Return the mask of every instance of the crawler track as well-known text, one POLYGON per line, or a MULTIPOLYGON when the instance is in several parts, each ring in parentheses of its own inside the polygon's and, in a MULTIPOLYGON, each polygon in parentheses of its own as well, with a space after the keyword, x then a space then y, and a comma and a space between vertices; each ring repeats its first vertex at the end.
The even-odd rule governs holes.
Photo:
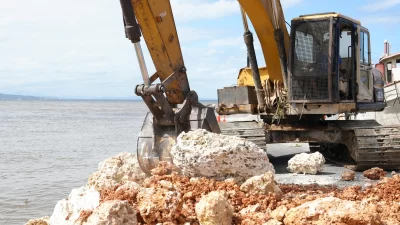
POLYGON ((266 148, 265 129, 256 122, 237 122, 239 123, 231 122, 221 122, 219 124, 221 131, 222 134, 227 135, 235 136, 239 137, 244 138, 248 141, 251 141, 256 144, 262 149, 263 149, 265 152, 266 148))
MULTIPOLYGON (((394 126, 383 126, 373 120, 349 120, 345 121, 333 120, 328 121, 324 124, 320 124, 316 127, 312 126, 308 127, 292 127, 287 125, 285 129, 277 130, 269 130, 270 133, 275 132, 279 132, 279 135, 267 137, 272 137, 271 143, 298 142, 306 143, 311 141, 310 148, 313 151, 320 151, 331 152, 328 155, 329 160, 338 164, 357 170, 361 170, 375 167, 379 167, 385 169, 400 169, 400 127, 394 126)), ((265 128, 256 122, 229 122, 220 124, 222 134, 237 136, 242 137, 257 144, 261 149, 266 149, 267 138, 265 136, 266 132, 265 128)))
POLYGON ((375 127, 363 128, 354 128, 354 136, 355 140, 353 143, 352 149, 349 149, 356 161, 357 169, 361 169, 368 168, 376 166, 381 168, 390 169, 395 169, 400 168, 400 131, 398 127, 374 126, 375 127))

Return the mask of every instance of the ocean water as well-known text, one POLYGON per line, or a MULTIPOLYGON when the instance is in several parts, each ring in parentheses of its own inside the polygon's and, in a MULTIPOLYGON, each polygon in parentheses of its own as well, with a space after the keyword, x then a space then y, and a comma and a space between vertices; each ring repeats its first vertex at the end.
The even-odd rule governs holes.
POLYGON ((91 173, 95 172, 100 161, 124 151, 131 152, 136 152, 136 140, 148 107, 141 101, 0 101, 0 225, 19 225, 24 224, 30 219, 52 214, 54 207, 58 201, 68 196, 71 190, 84 185, 91 173))
MULTIPOLYGON (((46 216, 51 216, 55 205, 60 200, 67 197, 73 188, 78 188, 86 184, 88 177, 97 170, 98 163, 123 151, 135 153, 137 136, 140 131, 142 123, 148 109, 142 101, 0 101, 0 225, 19 225, 24 224, 30 219, 46 216)), ((215 104, 215 101, 201 101, 205 104, 215 104)))

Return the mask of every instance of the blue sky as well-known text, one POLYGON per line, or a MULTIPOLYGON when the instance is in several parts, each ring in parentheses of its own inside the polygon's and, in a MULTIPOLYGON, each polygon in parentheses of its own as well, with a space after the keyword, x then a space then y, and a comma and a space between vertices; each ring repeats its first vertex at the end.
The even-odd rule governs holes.
MULTIPOLYGON (((5 1, 0 4, 0 93, 36 95, 41 96, 106 98, 134 96, 133 90, 136 84, 142 83, 141 77, 133 47, 124 36, 119 1, 101 0, 71 0, 67 1, 53 0, 20 0, 18 1, 5 1)), ((191 88, 196 91, 201 99, 217 99, 217 89, 235 84, 238 72, 246 63, 246 52, 242 37, 243 30, 238 3, 234 0, 171 0, 191 88)), ((361 21, 371 32, 373 62, 377 62, 383 51, 383 43, 386 38, 392 43, 392 52, 400 52, 400 33, 399 29, 400 18, 397 14, 400 10, 400 0, 282 0, 286 21, 303 14, 323 12, 339 12, 361 21)), ((145 52, 147 66, 151 75, 155 70, 149 54, 145 52)), ((264 65, 259 44, 255 44, 260 67, 264 65)), ((142 48, 147 49, 143 42, 142 48)))

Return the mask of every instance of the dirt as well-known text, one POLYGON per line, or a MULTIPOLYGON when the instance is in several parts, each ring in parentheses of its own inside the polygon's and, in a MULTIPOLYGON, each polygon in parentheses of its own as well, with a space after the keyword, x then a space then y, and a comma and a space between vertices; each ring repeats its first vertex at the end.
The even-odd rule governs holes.
POLYGON ((372 180, 378 180, 384 177, 385 177, 386 173, 383 169, 375 167, 373 168, 372 168, 363 172, 364 177, 365 177, 372 180))
POLYGON ((355 172, 353 171, 346 171, 344 172, 343 172, 342 176, 342 180, 347 181, 354 181, 355 177, 355 172))
POLYGON ((118 186, 113 189, 107 189, 103 190, 100 194, 100 204, 106 201, 111 200, 125 200, 129 201, 130 204, 135 205, 136 203, 137 191, 135 190, 125 191, 127 190, 119 190, 117 189, 121 186, 118 186))
POLYGON ((79 219, 77 220, 84 222, 86 222, 88 218, 92 215, 93 211, 85 211, 85 210, 81 212, 80 215, 79 219))
MULTIPOLYGON (((387 221, 383 224, 400 224, 400 175, 394 175, 393 177, 383 179, 379 183, 365 189, 363 189, 359 186, 355 186, 343 189, 333 186, 305 185, 278 185, 284 194, 279 201, 274 194, 247 194, 239 190, 241 185, 232 180, 226 181, 218 181, 213 179, 201 178, 193 178, 182 176, 177 173, 168 174, 172 169, 166 169, 158 168, 154 175, 146 179, 142 185, 145 188, 165 189, 165 185, 160 181, 168 181, 172 183, 175 190, 181 194, 182 198, 183 204, 173 221, 167 221, 173 224, 183 224, 186 222, 193 224, 199 224, 195 211, 195 206, 200 200, 202 196, 217 190, 223 190, 227 192, 229 201, 232 205, 234 209, 234 214, 232 224, 261 224, 266 222, 271 219, 271 212, 280 206, 284 206, 289 210, 302 204, 308 202, 321 198, 330 197, 335 197, 343 200, 358 201, 364 201, 376 205, 380 217, 382 221, 387 221), (239 212, 243 209, 259 204, 254 211, 244 215, 239 212)), ((137 191, 118 190, 114 189, 101 192, 101 201, 116 199, 119 200, 128 200, 137 210, 137 191)), ((139 224, 145 224, 143 219, 138 212, 138 218, 139 224)))

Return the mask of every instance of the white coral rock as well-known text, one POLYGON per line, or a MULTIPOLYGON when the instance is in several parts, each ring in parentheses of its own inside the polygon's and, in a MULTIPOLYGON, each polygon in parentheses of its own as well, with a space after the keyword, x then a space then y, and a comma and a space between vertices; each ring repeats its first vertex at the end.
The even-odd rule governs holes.
POLYGON ((267 154, 255 144, 242 138, 209 132, 203 129, 199 129, 193 131, 183 132, 178 136, 176 145, 171 149, 171 154, 173 158, 173 163, 182 170, 183 174, 192 177, 239 177, 245 179, 270 171, 276 173, 268 158, 267 154))
POLYGON ((138 225, 137 218, 137 214, 134 208, 127 201, 113 200, 111 201, 107 201, 103 203, 97 208, 93 212, 89 217, 85 223, 82 224, 86 225, 138 225))
POLYGON ((226 193, 222 191, 213 191, 208 194, 202 197, 200 201, 196 204, 195 209, 196 215, 201 225, 232 225, 232 218, 234 209, 227 199, 226 193))
POLYGON ((293 157, 288 161, 288 165, 287 169, 292 173, 314 174, 314 175, 318 173, 323 171, 323 166, 326 162, 324 157, 321 153, 317 152, 310 154, 304 153, 298 154, 293 157))
POLYGON ((141 188, 137 196, 137 208, 144 221, 148 224, 152 224, 171 221, 175 220, 178 216, 183 204, 182 197, 180 193, 176 191, 172 191, 162 188, 141 188))
POLYGON ((50 223, 49 218, 48 216, 44 216, 46 217, 42 217, 37 219, 32 219, 28 221, 25 225, 49 225, 50 223))
POLYGON ((54 209, 53 213, 50 218, 50 223, 51 225, 55 224, 60 225, 69 225, 80 224, 78 222, 82 211, 91 211, 95 209, 95 208, 99 206, 100 198, 100 193, 95 189, 84 186, 84 187, 73 189, 67 199, 60 200, 56 205, 54 209))
POLYGON ((274 193, 279 199, 282 195, 282 192, 280 188, 276 185, 276 183, 274 179, 274 175, 272 172, 268 172, 262 175, 252 177, 247 180, 240 186, 240 190, 246 193, 260 195, 264 195, 270 193, 274 193))
POLYGON ((129 181, 133 181, 139 184, 142 183, 146 176, 141 169, 138 162, 135 154, 127 153, 128 152, 123 152, 115 156, 107 159, 99 163, 98 170, 89 177, 87 185, 95 187, 98 190, 113 188, 118 185, 123 184, 129 181))
POLYGON ((360 202, 343 200, 333 197, 326 197, 307 202, 286 212, 285 217, 283 221, 285 225, 312 224, 346 224, 369 225, 375 225, 382 224, 376 205, 360 202))

